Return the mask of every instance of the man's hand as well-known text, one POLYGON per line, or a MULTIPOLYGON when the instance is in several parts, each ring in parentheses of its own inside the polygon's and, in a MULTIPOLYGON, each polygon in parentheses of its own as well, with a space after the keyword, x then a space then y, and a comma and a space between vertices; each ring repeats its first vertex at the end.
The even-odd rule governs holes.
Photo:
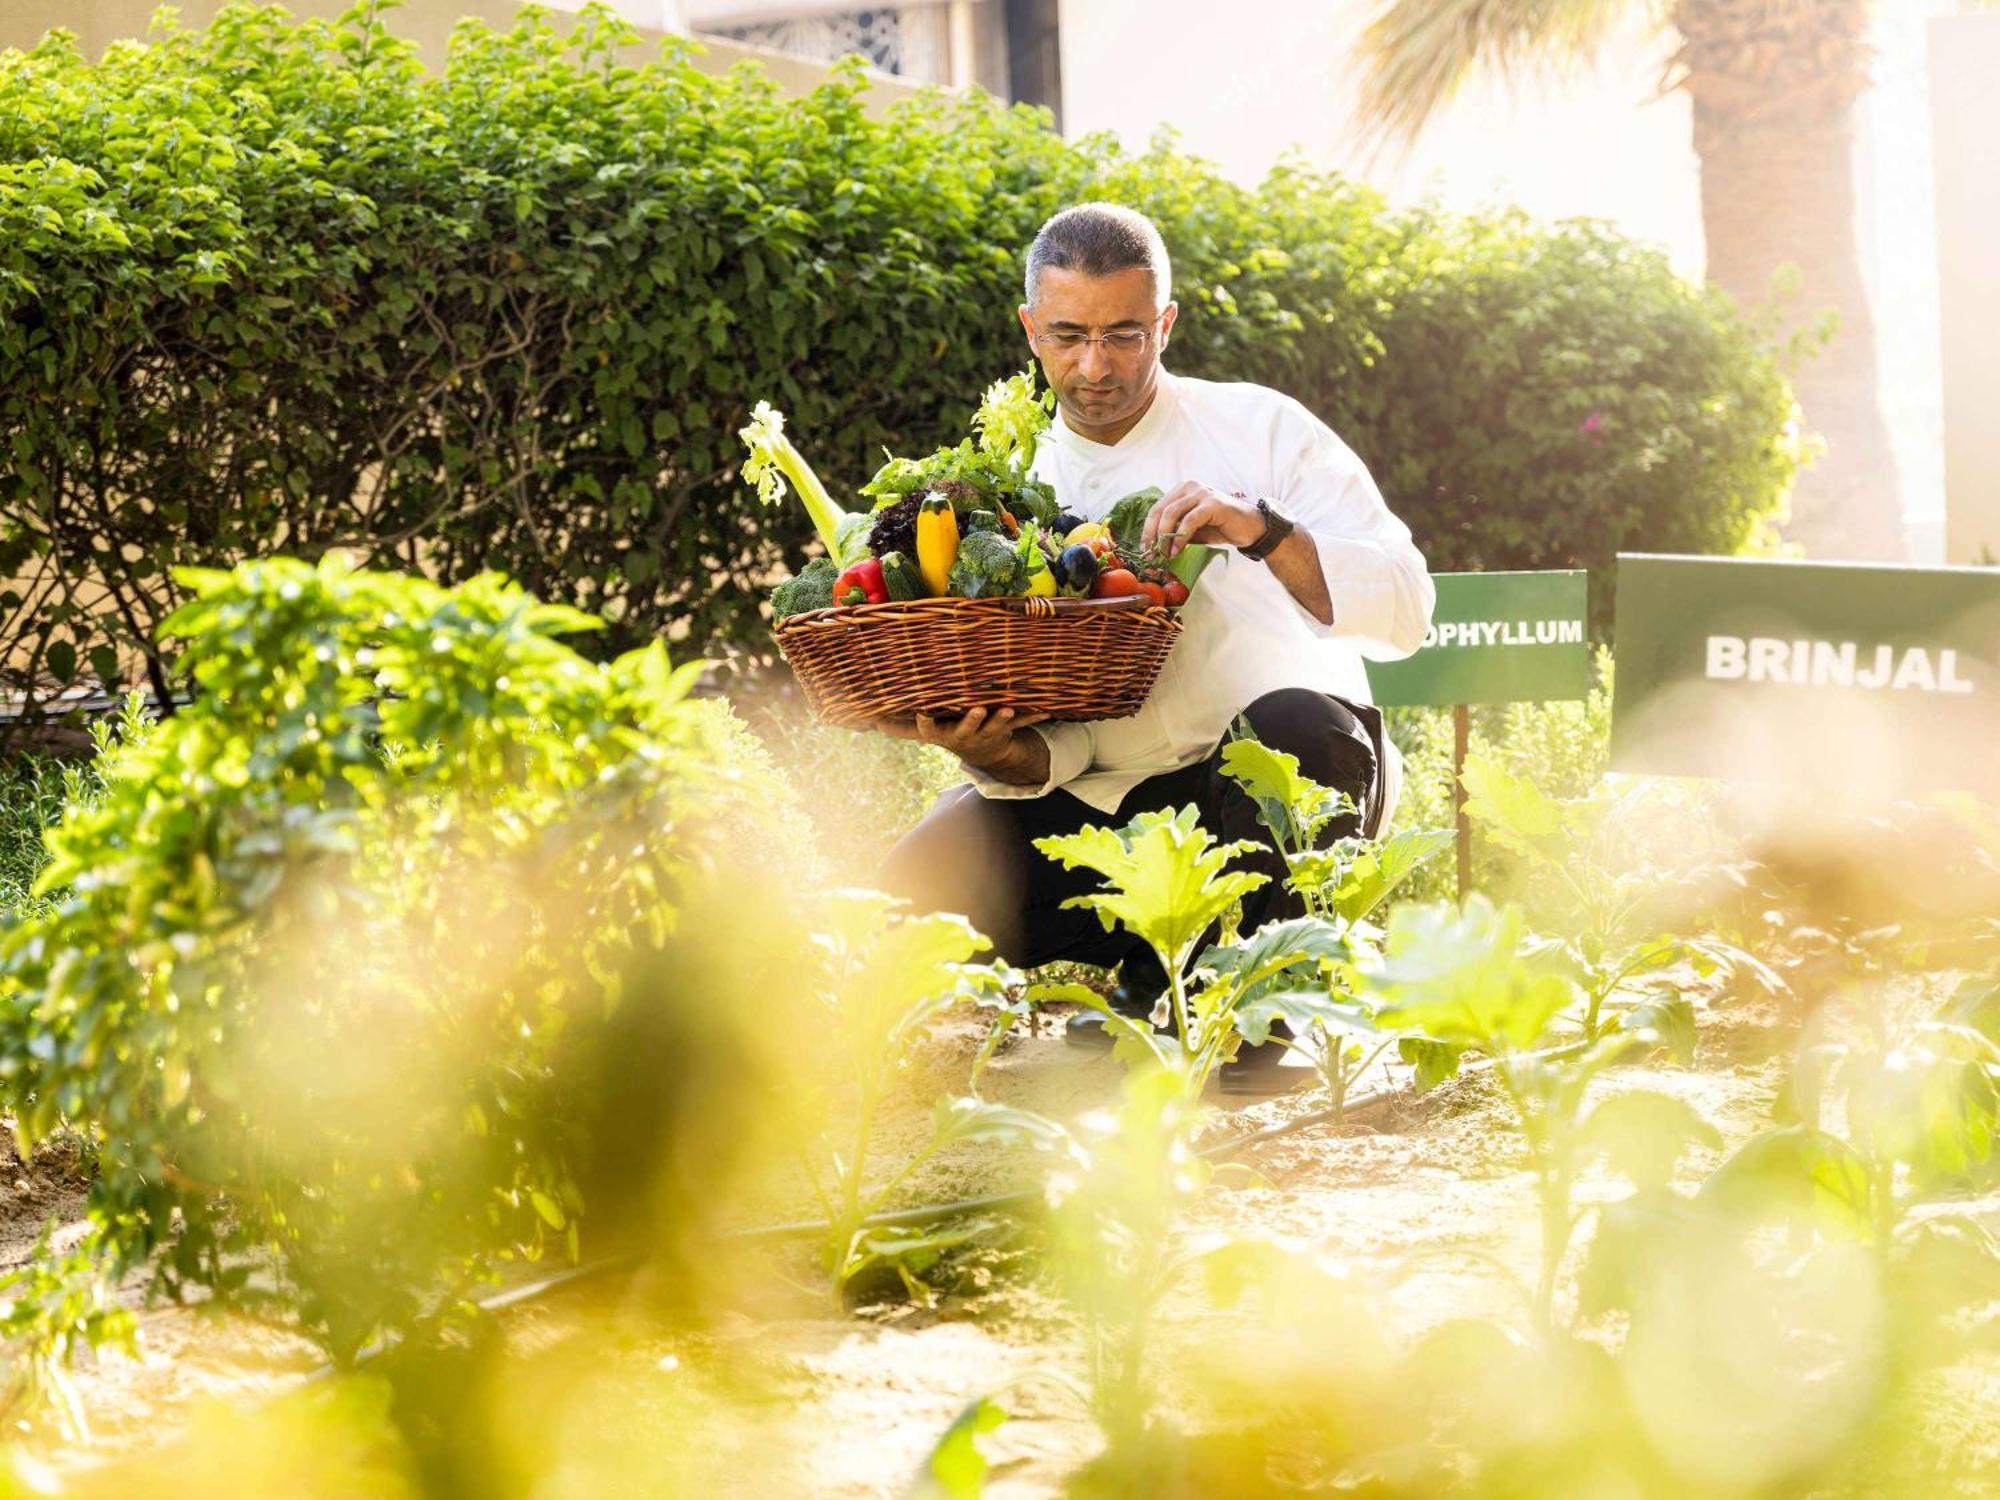
POLYGON ((920 714, 908 719, 885 717, 871 721, 873 727, 888 735, 943 747, 969 766, 1008 784, 1036 786, 1047 780, 1049 772, 1048 748, 1040 736, 1029 732, 1031 726, 1047 719, 1047 714, 1021 713, 1006 707, 993 712, 977 706, 955 721, 920 714))
POLYGON ((1191 543, 1218 544, 1236 547, 1252 546, 1264 535, 1265 523, 1253 500, 1226 495, 1195 482, 1183 482, 1153 505, 1142 530, 1142 550, 1151 551, 1157 547, 1163 557, 1170 559, 1191 543))

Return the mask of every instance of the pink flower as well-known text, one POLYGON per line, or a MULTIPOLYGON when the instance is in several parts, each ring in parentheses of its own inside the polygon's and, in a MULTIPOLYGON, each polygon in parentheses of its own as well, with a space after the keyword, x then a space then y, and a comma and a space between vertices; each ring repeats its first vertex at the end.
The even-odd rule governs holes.
POLYGON ((1602 412, 1593 410, 1579 425, 1578 433, 1591 437, 1593 441, 1602 441, 1604 424, 1602 412))

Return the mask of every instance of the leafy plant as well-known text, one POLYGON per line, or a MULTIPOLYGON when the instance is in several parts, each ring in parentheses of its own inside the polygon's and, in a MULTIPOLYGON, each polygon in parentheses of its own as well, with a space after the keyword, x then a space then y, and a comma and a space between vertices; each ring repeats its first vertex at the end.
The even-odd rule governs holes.
POLYGON ((9 1327, 35 1355, 60 1358, 128 1272, 144 1271, 151 1294, 279 1303, 342 1360, 378 1335, 455 1320, 473 1287, 510 1261, 579 1251, 591 1117, 607 1079, 588 1065, 594 1045, 631 1016, 677 1015, 683 994, 655 963, 689 897, 725 880, 709 860, 712 838, 731 845, 729 879, 790 863, 768 824, 786 798, 757 774, 728 715, 688 698, 700 665, 674 667, 658 644, 594 666, 556 639, 597 623, 489 575, 455 588, 349 568, 331 556, 316 567, 286 558, 182 576, 192 600, 169 619, 201 694, 169 721, 127 727, 93 772, 101 785, 66 806, 35 889, 55 900, 0 932, 0 1078, 23 1151, 68 1126, 88 1134, 98 1153, 88 1232, 61 1286, 36 1267, 10 1275, 9 1327))
POLYGON ((1105 999, 1080 984, 1037 985, 1029 991, 1032 1001, 1070 1000, 1102 1013, 1125 1054, 1181 1069, 1198 1091, 1248 1031, 1267 1034, 1271 1017, 1246 1011, 1245 1003, 1290 969, 1345 957, 1348 949, 1339 932, 1323 918, 1309 917, 1268 924, 1240 941, 1206 948, 1192 976, 1188 968, 1204 935, 1268 878, 1261 874, 1227 869, 1232 858, 1256 846, 1247 840, 1218 845, 1199 824, 1195 807, 1142 813, 1118 830, 1090 826, 1075 834, 1038 839, 1035 847, 1067 868, 1089 868, 1104 877, 1103 890, 1071 898, 1066 905, 1095 911, 1108 932, 1121 926, 1153 949, 1169 979, 1157 1021, 1172 1028, 1167 1038, 1110 1010, 1105 999))
POLYGON ((1464 770, 1468 814, 1485 835, 1525 862, 1537 923, 1552 934, 1552 948, 1575 974, 1583 1000, 1576 1020, 1586 1040, 1594 1040, 1607 1030, 1607 1012, 1644 1004, 1649 1014, 1687 1009, 1675 1032, 1692 1041, 1691 1006, 1673 990, 1660 990, 1647 996, 1627 995, 1627 985, 1679 964, 1689 965, 1699 974, 1722 973, 1739 982, 1753 982, 1769 993, 1782 993, 1785 983, 1770 966, 1740 947, 1714 935, 1685 935, 1660 931, 1665 891, 1696 876, 1686 867, 1672 873, 1628 858, 1622 842, 1626 824, 1651 816, 1652 798, 1639 788, 1600 788, 1587 798, 1559 800, 1482 756, 1468 756, 1464 770))
POLYGON ((826 1173, 808 1156, 806 1164, 816 1198, 829 1223, 823 1251, 837 1307, 852 1279, 876 1264, 893 1266, 915 1296, 909 1264, 966 1242, 978 1232, 975 1224, 913 1230, 871 1227, 866 1224, 926 1162, 954 1144, 1015 1137, 1022 1129, 1039 1138, 1049 1129, 1034 1117, 980 1100, 975 1091, 991 1045, 1017 1012, 1003 1004, 1012 971, 969 961, 989 944, 961 918, 947 914, 899 915, 896 900, 875 892, 836 892, 815 906, 815 947, 821 956, 811 1014, 799 1034, 814 1053, 800 1068, 801 1076, 819 1080, 807 1107, 826 1152, 826 1173), (940 1101, 929 1138, 880 1181, 869 1183, 870 1147, 882 1108, 909 1067, 916 1045, 945 1010, 965 1002, 994 1005, 1000 1014, 972 1069, 972 1097, 940 1101), (847 1125, 847 1145, 834 1147, 828 1137, 838 1122, 847 1125))
POLYGON ((1667 1034, 1647 1018, 1628 1016, 1627 1030, 1563 1046, 1548 1046, 1551 1024, 1575 1002, 1574 982, 1527 946, 1525 922, 1518 908, 1499 909, 1477 894, 1459 912, 1446 905, 1404 906, 1391 915, 1381 965, 1368 977, 1381 1002, 1383 1024, 1420 1033, 1423 1041, 1405 1041, 1406 1055, 1419 1064, 1420 1085, 1456 1070, 1464 1051, 1487 1055, 1514 1109, 1536 1184, 1541 1233, 1540 1270, 1531 1303, 1537 1328, 1551 1331, 1555 1290, 1574 1227, 1571 1196, 1582 1153, 1593 1134, 1612 1132, 1612 1122, 1641 1110, 1670 1111, 1673 1104, 1607 1102, 1587 1111, 1586 1091, 1604 1069, 1665 1043, 1667 1034))
POLYGON ((1352 799, 1301 774, 1297 758, 1248 736, 1235 738, 1222 749, 1222 770, 1253 800, 1287 867, 1287 883, 1311 916, 1330 922, 1349 946, 1345 962, 1300 967, 1289 989, 1274 981, 1241 1007, 1252 1043, 1265 1041, 1273 1023, 1283 1020, 1314 1061, 1328 1090, 1336 1121, 1341 1119, 1352 1084, 1399 1038, 1384 1029, 1361 973, 1377 956, 1379 929, 1368 919, 1427 860, 1452 843, 1449 831, 1406 829, 1381 840, 1322 837, 1331 823, 1356 812, 1352 799))

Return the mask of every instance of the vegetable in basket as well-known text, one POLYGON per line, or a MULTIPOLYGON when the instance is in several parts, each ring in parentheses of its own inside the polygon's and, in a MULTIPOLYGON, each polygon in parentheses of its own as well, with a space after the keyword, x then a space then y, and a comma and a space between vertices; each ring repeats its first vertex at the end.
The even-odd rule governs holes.
POLYGON ((1190 544, 1170 559, 1157 560, 1148 557, 1142 545, 1144 525, 1148 515, 1164 494, 1158 487, 1148 487, 1125 496, 1114 505, 1103 523, 1121 557, 1130 562, 1154 565, 1154 571, 1170 574, 1187 590, 1191 589, 1201 573, 1216 556, 1216 548, 1201 544, 1190 544))
POLYGON ((904 602, 926 597, 927 591, 919 569, 901 552, 891 551, 880 558, 883 578, 890 602, 904 602))
POLYGON ((742 477, 756 487, 760 500, 768 506, 781 502, 787 491, 787 479, 797 491, 828 554, 842 568, 868 555, 868 537, 874 521, 870 514, 848 512, 835 504, 821 481, 784 433, 784 416, 767 402, 759 402, 753 411, 751 424, 739 433, 749 450, 742 477))
POLYGON ((812 560, 796 575, 778 584, 772 595, 774 621, 785 619, 792 615, 833 607, 835 582, 841 570, 831 558, 821 557, 812 560))
POLYGON ((968 534, 958 546, 956 559, 950 571, 948 585, 951 595, 970 599, 1021 595, 1027 582, 1026 567, 1015 542, 996 531, 979 531, 968 534))
POLYGON ((873 557, 863 559, 844 570, 835 582, 833 596, 836 605, 841 606, 888 602, 889 596, 881 560, 873 557))
POLYGON ((874 499, 878 515, 907 502, 910 495, 943 494, 962 518, 979 509, 990 510, 1005 529, 1016 529, 1007 523, 1030 518, 1048 528, 1059 514, 1052 488, 1028 474, 1040 433, 1047 428, 1054 402, 1052 392, 1036 393, 1033 369, 990 386, 972 420, 978 436, 920 459, 891 457, 860 492, 874 499))
POLYGON ((916 553, 919 568, 928 592, 934 596, 949 592, 955 563, 961 548, 958 520, 951 499, 934 491, 923 499, 917 520, 916 553))

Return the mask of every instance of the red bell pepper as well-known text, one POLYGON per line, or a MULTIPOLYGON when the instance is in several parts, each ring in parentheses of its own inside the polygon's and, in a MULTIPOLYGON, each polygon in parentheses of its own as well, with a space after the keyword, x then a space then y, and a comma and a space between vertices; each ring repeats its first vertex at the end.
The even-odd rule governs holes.
POLYGON ((888 602, 889 596, 879 557, 869 557, 845 569, 834 582, 833 602, 838 606, 888 602))

